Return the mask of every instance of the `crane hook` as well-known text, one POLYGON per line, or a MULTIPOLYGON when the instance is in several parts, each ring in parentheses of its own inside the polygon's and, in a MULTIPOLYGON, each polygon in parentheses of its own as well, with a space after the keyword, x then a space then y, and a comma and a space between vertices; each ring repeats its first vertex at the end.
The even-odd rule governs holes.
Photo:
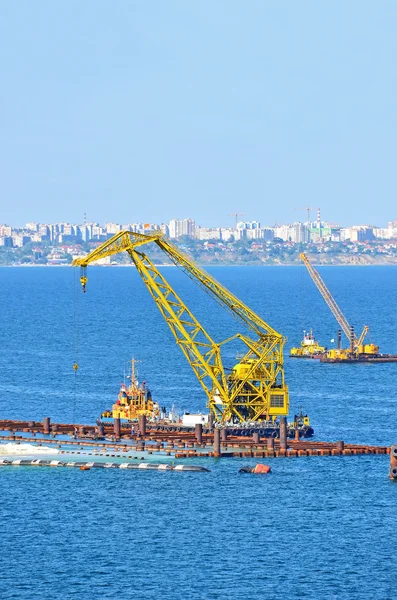
POLYGON ((86 268, 87 267, 83 266, 81 268, 81 273, 80 282, 82 286, 82 290, 84 294, 86 291, 86 285, 88 281, 88 279, 86 275, 86 268))

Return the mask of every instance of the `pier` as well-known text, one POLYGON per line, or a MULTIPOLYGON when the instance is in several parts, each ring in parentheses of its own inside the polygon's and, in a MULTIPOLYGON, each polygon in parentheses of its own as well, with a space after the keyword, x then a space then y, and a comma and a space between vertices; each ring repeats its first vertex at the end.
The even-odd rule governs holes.
MULTIPOLYGON (((204 428, 200 425, 194 428, 182 427, 176 425, 159 428, 142 418, 135 429, 123 427, 120 423, 98 425, 62 424, 52 423, 48 417, 41 422, 0 420, 1 440, 8 441, 33 442, 37 444, 53 445, 59 448, 67 447, 68 454, 72 453, 79 454, 82 449, 86 453, 102 451, 108 457, 129 458, 128 453, 134 451, 168 456, 180 459, 213 457, 218 458, 236 457, 275 458, 295 458, 315 456, 347 456, 377 454, 390 454, 391 450, 388 446, 353 444, 340 440, 332 442, 326 441, 316 441, 300 438, 298 430, 293 439, 287 438, 285 432, 281 429, 281 438, 263 437, 256 432, 249 436, 243 435, 236 435, 226 428, 204 428)), ((393 446, 393 464, 390 469, 397 469, 397 446, 393 446)))

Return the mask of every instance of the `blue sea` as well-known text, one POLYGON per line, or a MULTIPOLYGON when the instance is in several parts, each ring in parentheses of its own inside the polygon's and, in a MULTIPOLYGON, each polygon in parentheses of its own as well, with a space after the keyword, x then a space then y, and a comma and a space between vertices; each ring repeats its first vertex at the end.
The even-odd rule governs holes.
MULTIPOLYGON (((123 598, 176 600, 289 598, 394 600, 397 596, 394 562, 397 485, 388 479, 388 456, 356 456, 267 460, 273 469, 270 476, 239 475, 241 465, 255 463, 254 459, 209 459, 205 464, 211 473, 140 472, 136 471, 8 468, 0 469, 1 556, 0 597, 19 600, 123 598)), ((205 396, 137 272, 132 268, 89 268, 87 294, 81 293, 77 268, 0 268, 0 418, 41 420, 48 415, 55 422, 92 422, 114 401, 132 355, 139 360, 139 380, 146 380, 159 404, 192 411, 205 410, 205 396), (73 362, 80 364, 75 377, 73 362)), ((291 401, 291 415, 302 407, 310 415, 316 439, 387 445, 397 442, 397 364, 365 365, 322 365, 315 361, 290 360, 286 355, 285 368, 291 401)), ((320 343, 332 347, 338 325, 303 267, 217 267, 208 270, 287 338, 286 351, 301 341, 304 330, 312 329, 320 343)), ((379 344, 382 352, 397 353, 397 324, 395 313, 397 290, 397 267, 326 267, 318 269, 358 334, 364 325, 370 326, 369 339, 379 344)), ((179 270, 170 266, 161 271, 217 341, 242 328, 179 270)), ((226 357, 230 368, 236 358, 231 349, 226 357)))

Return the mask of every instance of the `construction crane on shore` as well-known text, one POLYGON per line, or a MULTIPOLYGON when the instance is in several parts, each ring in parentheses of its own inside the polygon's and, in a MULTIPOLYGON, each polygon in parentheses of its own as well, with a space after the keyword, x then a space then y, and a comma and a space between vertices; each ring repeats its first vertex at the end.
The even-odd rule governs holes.
POLYGON ((243 213, 235 212, 233 213, 229 213, 228 217, 229 216, 233 216, 235 219, 235 224, 234 228, 237 229, 238 217, 240 216, 244 216, 248 213, 243 213))
MULTIPOLYGON (((338 349, 343 356, 354 355, 378 355, 379 351, 379 347, 374 344, 368 344, 364 345, 364 340, 370 328, 365 324, 359 338, 356 337, 353 326, 351 326, 344 315, 318 272, 313 266, 305 254, 301 252, 300 258, 305 265, 311 277, 331 311, 339 325, 345 334, 349 342, 350 346, 348 350, 340 350, 340 335, 338 335, 338 349)), ((333 357, 334 350, 331 350, 327 352, 333 357)))
POLYGON ((271 327, 259 316, 210 275, 196 265, 163 237, 159 231, 152 235, 121 231, 83 258, 74 259, 72 265, 82 267, 80 280, 85 293, 87 284, 87 266, 95 261, 126 251, 134 263, 148 290, 173 334, 178 345, 185 356, 207 396, 207 405, 215 420, 223 422, 261 421, 288 415, 289 404, 288 387, 285 382, 283 348, 286 339, 271 327), (142 253, 142 247, 153 243, 166 254, 168 258, 220 305, 247 327, 249 333, 238 332, 224 340, 216 343, 146 254, 142 253), (240 342, 244 349, 243 357, 229 370, 224 365, 221 351, 230 342, 240 342))
POLYGON ((307 223, 310 223, 310 212, 311 210, 315 210, 319 211, 320 209, 316 207, 312 207, 306 206, 308 207, 301 207, 295 208, 292 210, 297 211, 307 211, 307 223))

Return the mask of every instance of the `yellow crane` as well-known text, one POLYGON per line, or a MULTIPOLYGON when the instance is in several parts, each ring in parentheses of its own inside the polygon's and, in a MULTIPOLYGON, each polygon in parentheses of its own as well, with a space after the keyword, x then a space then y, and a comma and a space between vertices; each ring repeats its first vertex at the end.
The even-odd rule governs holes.
POLYGON ((74 259, 73 266, 81 266, 81 283, 84 292, 88 281, 86 270, 88 265, 100 259, 126 251, 135 265, 146 286, 207 396, 207 405, 215 420, 224 422, 260 421, 288 415, 289 404, 288 387, 285 382, 283 350, 285 338, 271 327, 259 316, 210 275, 201 269, 163 237, 159 231, 151 235, 122 231, 82 258, 74 259), (216 343, 146 254, 142 252, 142 247, 153 243, 164 252, 174 264, 183 271, 220 305, 246 326, 248 333, 237 333, 226 339, 216 343), (227 373, 223 363, 222 352, 225 345, 237 340, 242 343, 244 350, 242 358, 227 373))
POLYGON ((327 357, 331 359, 339 358, 340 359, 347 359, 353 355, 358 356, 376 356, 379 352, 379 347, 374 344, 363 344, 369 329, 367 325, 364 326, 359 338, 356 337, 354 329, 349 323, 344 315, 318 272, 313 266, 305 254, 301 252, 300 257, 304 263, 311 277, 327 304, 338 323, 349 341, 350 345, 349 349, 332 349, 327 352, 327 357))

